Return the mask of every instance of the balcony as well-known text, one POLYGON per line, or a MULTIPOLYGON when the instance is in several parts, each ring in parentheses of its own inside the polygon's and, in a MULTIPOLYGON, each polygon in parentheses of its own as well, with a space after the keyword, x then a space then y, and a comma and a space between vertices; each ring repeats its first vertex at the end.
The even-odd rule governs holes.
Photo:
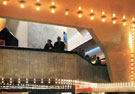
POLYGON ((87 62, 84 58, 80 57, 77 53, 73 52, 52 52, 46 51, 42 49, 23 48, 14 47, 0 47, 0 78, 33 78, 31 79, 38 78, 51 78, 68 79, 85 81, 90 82, 101 83, 110 82, 109 76, 108 73, 107 66, 95 66, 87 62))

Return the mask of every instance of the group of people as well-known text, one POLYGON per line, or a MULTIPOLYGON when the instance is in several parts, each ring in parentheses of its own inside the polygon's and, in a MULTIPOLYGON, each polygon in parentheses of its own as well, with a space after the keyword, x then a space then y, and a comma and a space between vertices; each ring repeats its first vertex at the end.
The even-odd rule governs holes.
POLYGON ((102 64, 100 57, 96 57, 94 60, 94 63, 92 58, 91 60, 91 57, 88 56, 90 55, 85 55, 85 51, 81 48, 79 48, 78 53, 81 57, 83 57, 90 63, 94 65, 104 65, 106 64, 102 64))
POLYGON ((100 57, 95 57, 97 58, 93 60, 87 55, 86 54, 85 58, 87 61, 94 65, 106 65, 106 63, 102 63, 102 61, 101 61, 100 57), (94 61, 93 63, 91 62, 94 61))
POLYGON ((47 41, 46 45, 44 47, 45 50, 52 51, 64 51, 65 45, 63 41, 61 41, 61 37, 58 37, 56 42, 55 42, 53 47, 52 42, 49 38, 47 41))

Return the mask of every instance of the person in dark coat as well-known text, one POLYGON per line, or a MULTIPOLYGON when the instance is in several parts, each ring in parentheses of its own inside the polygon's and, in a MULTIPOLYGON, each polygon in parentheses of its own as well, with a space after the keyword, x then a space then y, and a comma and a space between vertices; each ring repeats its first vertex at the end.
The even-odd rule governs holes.
POLYGON ((46 44, 44 48, 46 50, 51 50, 49 51, 53 50, 54 47, 53 46, 51 43, 52 41, 49 39, 48 39, 46 44))
POLYGON ((57 42, 55 42, 54 47, 55 51, 64 51, 65 46, 64 42, 62 42, 60 37, 58 37, 57 40, 57 42))
POLYGON ((101 62, 100 57, 97 57, 96 63, 94 64, 98 65, 101 65, 101 62))

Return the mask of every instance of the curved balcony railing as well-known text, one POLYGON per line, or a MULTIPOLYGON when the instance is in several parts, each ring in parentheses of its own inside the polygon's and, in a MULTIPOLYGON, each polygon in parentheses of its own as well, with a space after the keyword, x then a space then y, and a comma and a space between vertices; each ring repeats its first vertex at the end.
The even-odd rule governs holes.
POLYGON ((0 78, 6 78, 6 79, 10 78, 17 79, 17 78, 32 79, 36 78, 37 79, 45 78, 50 79, 66 79, 79 80, 91 82, 110 82, 110 81, 107 68, 106 66, 94 66, 86 61, 85 59, 81 57, 75 52, 67 52, 69 51, 64 52, 48 51, 41 49, 26 48, 12 47, 0 47, 0 78))

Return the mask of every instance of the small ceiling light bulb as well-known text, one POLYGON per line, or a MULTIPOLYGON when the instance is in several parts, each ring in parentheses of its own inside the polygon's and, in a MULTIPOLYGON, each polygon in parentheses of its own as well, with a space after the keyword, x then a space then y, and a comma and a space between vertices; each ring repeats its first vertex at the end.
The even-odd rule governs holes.
POLYGON ((23 8, 25 7, 25 4, 24 6, 25 2, 26 1, 22 0, 20 2, 20 7, 23 8))
POLYGON ((90 18, 92 20, 94 20, 94 14, 95 16, 94 12, 94 11, 95 10, 91 9, 90 18))
POLYGON ((133 72, 135 71, 131 71, 131 74, 135 73, 133 72))
POLYGON ((40 7, 36 7, 36 10, 39 11, 40 11, 40 7))
POLYGON ((135 18, 133 16, 132 20, 133 22, 132 23, 132 27, 135 27, 135 18))
POLYGON ((69 9, 66 9, 65 11, 65 15, 69 15, 69 9))
POLYGON ((56 4, 55 3, 53 0, 52 5, 52 6, 56 4))
POLYGON ((37 2, 40 2, 40 0, 37 0, 37 2))
POLYGON ((127 22, 126 17, 127 16, 123 16, 123 21, 122 19, 123 25, 124 26, 126 26, 126 20, 127 22))
POLYGON ((117 21, 116 15, 117 14, 113 13, 113 19, 112 17, 113 24, 116 24, 116 19, 117 21))
POLYGON ((106 12, 102 11, 102 15, 105 15, 105 13, 106 12))
POLYGON ((20 7, 23 8, 24 8, 24 4, 21 4, 20 7))
POLYGON ((55 9, 51 9, 51 13, 54 14, 55 13, 55 9))
POLYGON ((79 6, 78 10, 82 10, 81 6, 79 6))
POLYGON ((134 63, 131 63, 132 68, 134 65, 134 63))
POLYGON ((107 20, 104 18, 102 18, 102 22, 105 22, 107 20))
POLYGON ((82 13, 79 13, 78 16, 80 18, 82 18, 82 13))
POLYGON ((3 3, 3 5, 7 5, 8 1, 9 0, 4 0, 3 3))
POLYGON ((105 23, 106 19, 105 12, 103 10, 101 18, 103 23, 104 21, 105 23))
POLYGON ((116 24, 116 21, 114 19, 113 24, 116 24))
POLYGON ((134 80, 134 78, 131 78, 131 80, 134 80))
POLYGON ((123 26, 126 26, 126 22, 123 22, 123 26))
POLYGON ((135 28, 132 29, 133 33, 131 34, 134 34, 135 28))
POLYGON ((131 67, 131 70, 134 70, 134 67, 131 67))
POLYGON ((51 13, 54 14, 56 9, 55 2, 52 2, 52 4, 50 8, 51 9, 51 13))
POLYGON ((93 11, 95 10, 91 9, 91 13, 95 12, 93 11))
POLYGON ((90 19, 93 20, 94 20, 94 16, 91 16, 90 19))
POLYGON ((123 19, 126 19, 126 16, 123 16, 123 19))
POLYGON ((117 14, 113 13, 113 17, 116 17, 116 15, 117 14))
POLYGON ((81 6, 79 6, 78 11, 78 18, 82 18, 83 11, 82 10, 81 6))
POLYGON ((39 11, 40 11, 40 7, 42 5, 40 3, 36 3, 36 10, 39 11))
POLYGON ((51 82, 50 77, 48 80, 49 85, 51 82))
POLYGON ((135 21, 135 18, 133 16, 132 21, 135 21))
POLYGON ((131 62, 133 62, 135 60, 131 58, 131 62))

